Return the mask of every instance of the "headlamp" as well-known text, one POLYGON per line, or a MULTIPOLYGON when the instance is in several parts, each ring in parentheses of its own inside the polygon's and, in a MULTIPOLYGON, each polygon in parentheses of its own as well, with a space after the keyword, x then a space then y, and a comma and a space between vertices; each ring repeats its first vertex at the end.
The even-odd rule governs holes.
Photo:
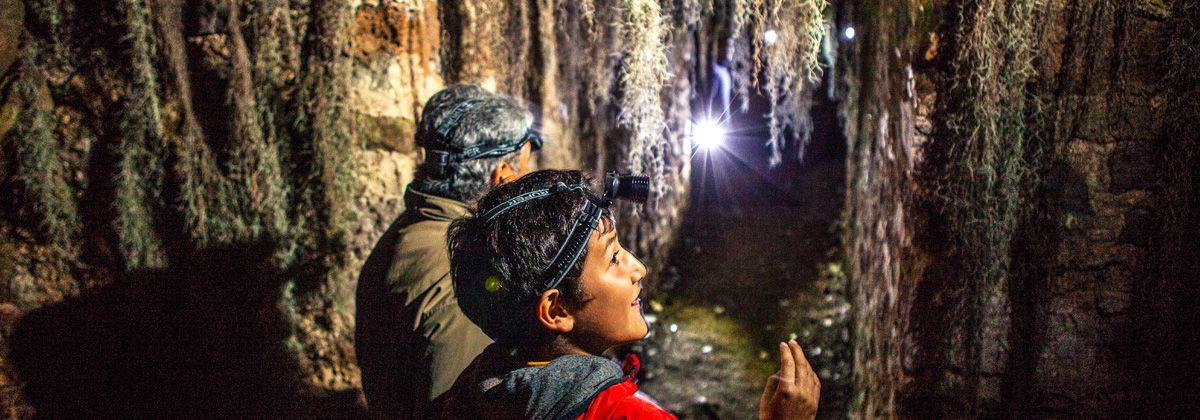
POLYGON ((563 280, 570 269, 578 260, 586 247, 587 240, 597 225, 601 217, 610 213, 609 207, 618 198, 643 203, 649 198, 649 178, 645 176, 621 175, 615 172, 609 172, 605 178, 603 195, 596 196, 586 184, 568 185, 560 182, 550 187, 531 191, 506 200, 479 217, 486 223, 490 222, 500 215, 519 205, 562 192, 579 191, 584 193, 586 199, 581 213, 576 218, 566 239, 560 246, 541 275, 543 282, 541 292, 556 288, 563 280))

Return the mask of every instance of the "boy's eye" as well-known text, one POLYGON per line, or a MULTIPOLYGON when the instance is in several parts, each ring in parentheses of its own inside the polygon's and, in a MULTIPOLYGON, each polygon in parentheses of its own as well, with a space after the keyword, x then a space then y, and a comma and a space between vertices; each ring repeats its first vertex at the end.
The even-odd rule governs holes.
POLYGON ((610 263, 610 265, 616 265, 617 263, 617 256, 619 252, 620 251, 617 251, 613 253, 610 263))

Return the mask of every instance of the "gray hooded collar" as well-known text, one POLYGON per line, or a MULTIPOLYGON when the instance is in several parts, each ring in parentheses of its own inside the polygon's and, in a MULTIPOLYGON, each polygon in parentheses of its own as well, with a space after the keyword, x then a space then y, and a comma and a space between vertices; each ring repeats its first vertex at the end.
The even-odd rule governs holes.
POLYGON ((500 345, 493 344, 487 348, 466 373, 472 375, 472 392, 480 397, 477 401, 482 403, 495 402, 494 407, 508 407, 518 418, 535 419, 573 419, 582 414, 594 398, 606 389, 627 379, 626 373, 612 360, 590 355, 570 355, 558 357, 546 365, 512 368, 515 364, 500 345))

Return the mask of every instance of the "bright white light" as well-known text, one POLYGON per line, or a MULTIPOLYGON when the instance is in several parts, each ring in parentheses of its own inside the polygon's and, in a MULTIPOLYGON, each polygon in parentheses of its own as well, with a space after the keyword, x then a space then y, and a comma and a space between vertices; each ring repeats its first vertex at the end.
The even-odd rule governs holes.
POLYGON ((694 123, 692 129, 693 144, 701 148, 708 150, 718 147, 724 143, 725 133, 723 128, 715 121, 705 119, 694 123))
POLYGON ((844 37, 849 40, 853 40, 856 36, 856 32, 854 28, 852 27, 846 27, 844 31, 844 37))
POLYGON ((775 30, 771 29, 764 32, 764 41, 767 45, 771 45, 775 43, 778 39, 778 34, 775 30))

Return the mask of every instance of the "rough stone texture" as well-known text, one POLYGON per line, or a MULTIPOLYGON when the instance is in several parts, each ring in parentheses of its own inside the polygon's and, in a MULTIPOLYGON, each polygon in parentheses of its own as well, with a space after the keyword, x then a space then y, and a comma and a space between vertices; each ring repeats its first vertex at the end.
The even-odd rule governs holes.
POLYGON ((1162 325, 1138 325, 1139 316, 1152 308, 1134 305, 1137 287, 1147 287, 1146 255, 1153 235, 1144 228, 1141 234, 1125 231, 1149 223, 1158 193, 1149 179, 1158 168, 1150 145, 1161 128, 1154 114, 1164 111, 1151 104, 1172 93, 1157 84, 1167 69, 1160 56, 1149 52, 1160 48, 1167 29, 1152 2, 1140 2, 1136 8, 1118 2, 1095 1, 1089 2, 1051 2, 1046 9, 1045 25, 1085 34, 1096 28, 1115 28, 1112 32, 1096 29, 1097 37, 1050 37, 1045 48, 1061 52, 1063 66, 1042 76, 1057 83, 1078 86, 1077 95, 1059 103, 1061 109, 1057 123, 1071 125, 1053 138, 1054 155, 1061 158, 1068 184, 1083 187, 1064 201, 1051 200, 1040 211, 1064 214, 1047 279, 1033 279, 1027 284, 1040 290, 1027 305, 1033 309, 1034 325, 1027 333, 1043 339, 1027 341, 1032 345, 1019 350, 1032 353, 1014 358, 1036 365, 1029 377, 1014 377, 1012 386, 1022 389, 1013 396, 1033 401, 1017 411, 1037 416, 1077 415, 1099 417, 1123 414, 1160 416, 1171 411, 1170 407, 1155 407, 1150 396, 1165 391, 1150 385, 1155 377, 1170 372, 1140 369, 1149 349, 1160 344, 1132 331, 1162 329, 1162 325), (1094 20, 1084 25, 1077 24, 1080 15, 1094 20))
MULTIPOLYGON (((349 209, 359 215, 349 227, 343 270, 328 277, 339 279, 295 295, 294 285, 259 284, 265 300, 209 310, 223 311, 213 322, 242 317, 260 319, 260 323, 228 333, 206 330, 214 325, 190 325, 169 313, 151 312, 131 320, 205 330, 223 338, 286 324, 285 338, 267 348, 254 347, 247 357, 291 357, 294 370, 276 379, 302 384, 301 390, 284 387, 259 409, 317 416, 362 414, 357 398, 358 376, 352 348, 354 274, 378 237, 403 207, 402 196, 419 156, 411 138, 424 101, 447 82, 474 82, 528 101, 550 143, 538 156, 540 167, 578 168, 582 151, 609 158, 589 161, 587 170, 615 169, 628 144, 627 132, 617 127, 613 80, 576 78, 578 73, 616 75, 620 47, 606 42, 587 44, 588 54, 579 54, 580 37, 559 23, 580 11, 575 3, 550 1, 523 2, 394 0, 352 2, 348 29, 349 50, 320 44, 313 32, 339 26, 313 20, 314 9, 336 19, 337 2, 258 2, 234 11, 228 1, 148 1, 155 40, 153 55, 166 142, 170 148, 197 139, 211 172, 203 182, 230 177, 230 168, 222 164, 237 157, 237 141, 253 137, 237 127, 266 116, 245 105, 269 107, 262 98, 230 97, 233 91, 250 96, 261 86, 246 90, 247 76, 268 80, 270 95, 289 105, 312 72, 341 71, 339 66, 322 67, 312 57, 332 52, 349 70, 346 78, 345 111, 313 106, 345 117, 357 146, 350 152, 356 171, 349 209), (279 38, 277 69, 239 68, 234 61, 258 60, 259 23, 280 19, 273 35, 279 38), (279 13, 252 14, 272 5, 280 6, 279 13), (575 69, 581 72, 560 77, 560 69, 575 69), (603 87, 583 93, 581 85, 603 87)), ((51 1, 63 19, 62 43, 71 62, 49 67, 46 97, 54 106, 58 138, 65 149, 84 226, 77 256, 43 245, 29 222, 34 217, 25 206, 6 202, 0 226, 0 271, 3 275, 0 324, 7 325, 26 313, 43 312, 49 317, 73 311, 96 311, 95 318, 125 319, 126 314, 107 311, 111 302, 125 302, 133 280, 120 270, 124 258, 116 247, 113 174, 121 158, 115 147, 121 140, 121 112, 129 86, 128 25, 124 11, 111 2, 51 1)), ((688 119, 689 37, 677 36, 671 59, 674 78, 662 90, 670 128, 664 150, 671 193, 649 211, 655 214, 625 232, 641 255, 658 260, 671 239, 687 192, 683 132, 688 119)), ((0 116, 5 142, 21 108, 11 89, 22 23, 20 1, 4 0, 0 76, 3 98, 0 116)), ((223 292, 236 296, 243 285, 221 283, 222 287, 175 290, 167 287, 144 296, 140 304, 171 307, 173 292, 204 303, 223 292)), ((268 134, 284 144, 303 143, 285 137, 303 109, 268 109, 279 122, 268 134)), ((4 194, 17 193, 19 184, 10 178, 11 144, 0 148, 4 194)), ((15 402, 16 385, 3 376, 0 388, 3 407, 28 408, 15 402)), ((591 22, 602 38, 613 33, 617 9, 604 8, 604 22, 591 22)), ((215 359, 237 347, 222 341, 203 356, 215 359)), ((166 345, 162 355, 183 357, 187 349, 152 341, 151 345, 166 345)), ((71 317, 72 333, 88 334, 86 325, 71 317)), ((137 331, 118 330, 113 337, 137 339, 137 331)), ((0 341, 6 349, 11 331, 0 329, 0 341)), ((102 400, 82 398, 77 410, 102 400)), ((339 103, 340 98, 320 98, 322 103, 339 103)), ((113 391, 123 397, 137 390, 113 391)), ((251 369, 242 374, 255 375, 264 371, 251 369)))
POLYGON ((909 338, 904 338, 915 282, 923 267, 920 257, 914 256, 911 190, 914 184, 914 111, 916 104, 906 76, 910 70, 911 50, 892 46, 907 38, 909 3, 884 1, 855 6, 844 2, 840 7, 841 24, 864 28, 856 39, 840 41, 838 96, 847 98, 842 111, 848 145, 846 200, 846 250, 853 316, 854 380, 852 415, 869 418, 893 416, 897 409, 897 397, 912 380, 901 375, 901 363, 907 363, 914 357, 906 351, 909 338))
POLYGON ((356 201, 359 217, 357 226, 354 233, 354 241, 351 245, 354 261, 351 266, 358 267, 368 256, 375 242, 404 208, 403 196, 407 186, 412 179, 416 161, 413 155, 394 151, 371 149, 359 153, 359 184, 362 188, 356 201))
POLYGON ((349 106, 354 113, 358 139, 363 147, 357 154, 358 174, 356 207, 360 216, 351 245, 352 259, 351 267, 356 267, 366 258, 377 239, 391 222, 403 209, 403 194, 412 176, 419 155, 412 138, 425 101, 444 86, 438 68, 438 50, 440 27, 437 12, 437 1, 385 1, 362 4, 356 11, 351 53, 354 59, 349 106))
POLYGON ((20 0, 2 0, 0 4, 0 74, 7 73, 8 68, 17 60, 20 52, 20 45, 21 33, 24 26, 22 22, 24 18, 24 7, 20 0))
POLYGON ((350 107, 361 114, 391 121, 375 123, 394 129, 366 136, 367 144, 412 153, 412 136, 423 102, 443 86, 438 69, 437 52, 440 41, 436 2, 430 1, 411 2, 386 2, 373 6, 364 5, 357 10, 353 45, 354 67, 351 85, 350 107))
MULTIPOLYGON (((938 20, 953 6, 1002 5, 1007 2, 869 2, 858 7, 843 6, 839 14, 861 28, 853 44, 843 46, 845 91, 852 101, 844 113, 851 146, 847 223, 853 229, 847 240, 856 315, 856 417, 1018 418, 1111 417, 1174 418, 1194 412, 1194 403, 1170 396, 1187 394, 1166 384, 1190 384, 1195 364, 1176 349, 1188 348, 1177 334, 1195 324, 1171 294, 1194 287, 1195 262, 1153 257, 1163 249, 1177 255, 1195 255, 1195 244, 1163 247, 1155 243, 1191 230, 1187 224, 1164 224, 1172 214, 1190 214, 1186 206, 1167 207, 1163 200, 1194 194, 1194 184, 1163 183, 1163 173, 1179 171, 1176 161, 1196 165, 1193 155, 1164 159, 1159 149, 1195 147, 1194 128, 1163 139, 1161 121, 1182 110, 1164 106, 1178 90, 1164 79, 1169 73, 1193 74, 1168 60, 1170 50, 1194 57, 1186 42, 1164 50, 1164 41, 1195 22, 1174 14, 1196 12, 1181 2, 1049 1, 1037 6, 1037 74, 1026 92, 1041 105, 1031 127, 1043 154, 1036 156, 1041 184, 1022 198, 1029 211, 1011 245, 1012 268, 1000 290, 984 290, 986 297, 962 293, 976 280, 946 268, 955 251, 936 207, 926 205, 935 186, 912 169, 926 163, 924 148, 957 140, 936 137, 941 120, 931 111, 951 80, 937 78, 938 65, 953 48, 938 20), (946 317, 946 310, 962 310, 979 321, 964 331, 946 317), (911 67, 916 77, 911 83, 903 75, 911 67)), ((1191 182, 1187 174, 1171 179, 1191 182)))

